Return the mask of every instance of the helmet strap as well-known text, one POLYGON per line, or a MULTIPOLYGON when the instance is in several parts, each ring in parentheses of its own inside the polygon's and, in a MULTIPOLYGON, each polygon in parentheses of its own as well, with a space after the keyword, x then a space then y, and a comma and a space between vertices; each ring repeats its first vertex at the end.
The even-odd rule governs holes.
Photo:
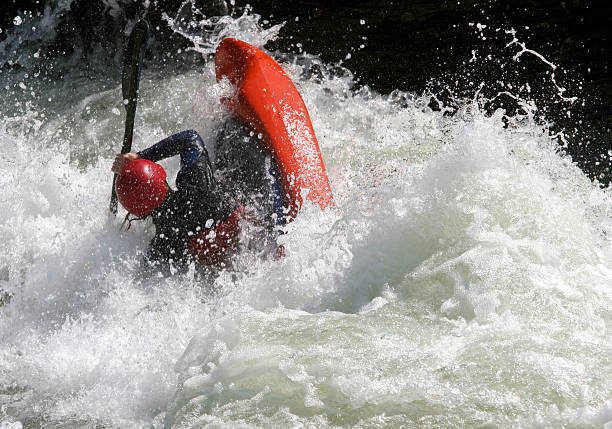
POLYGON ((126 233, 131 227, 132 221, 143 220, 149 215, 146 215, 142 217, 137 217, 128 212, 125 217, 121 225, 119 230, 120 232, 124 231, 124 227, 127 223, 127 227, 125 229, 126 233))

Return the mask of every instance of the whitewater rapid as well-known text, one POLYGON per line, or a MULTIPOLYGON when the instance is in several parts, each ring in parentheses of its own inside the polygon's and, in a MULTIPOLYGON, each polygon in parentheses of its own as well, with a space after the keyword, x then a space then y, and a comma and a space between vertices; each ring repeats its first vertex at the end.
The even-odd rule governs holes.
MULTIPOLYGON (((357 90, 349 72, 338 73, 307 53, 281 63, 294 80, 310 111, 337 204, 324 212, 308 203, 279 239, 287 251, 281 260, 264 260, 246 250, 237 257, 238 272, 225 272, 207 285, 193 271, 168 278, 140 279, 138 266, 152 235, 151 224, 141 223, 119 233, 121 218, 108 218, 112 160, 121 143, 124 116, 119 83, 107 75, 83 77, 77 70, 60 81, 41 82, 20 72, 6 79, 0 121, 0 300, 0 428, 51 427, 71 428, 376 427, 436 427, 612 428, 612 344, 611 194, 593 183, 562 153, 547 124, 536 123, 531 115, 505 117, 504 111, 484 112, 477 100, 464 100, 453 114, 428 108, 429 97, 399 92, 386 97, 365 88, 357 90), (308 73, 313 64, 320 73, 308 73)), ((134 148, 141 149, 174 132, 191 127, 199 131, 214 154, 214 128, 225 116, 218 99, 232 89, 215 82, 212 61, 188 71, 144 69, 135 128, 134 148)), ((195 46, 205 55, 220 37, 231 35, 261 46, 276 33, 262 30, 254 13, 220 22, 215 38, 195 46)), ((174 178, 178 163, 163 164, 174 178)))

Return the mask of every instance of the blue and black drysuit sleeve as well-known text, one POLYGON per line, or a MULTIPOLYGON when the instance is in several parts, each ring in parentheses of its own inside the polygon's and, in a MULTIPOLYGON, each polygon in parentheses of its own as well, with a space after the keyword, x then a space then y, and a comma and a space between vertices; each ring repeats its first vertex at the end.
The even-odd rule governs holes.
POLYGON ((190 186, 196 186, 208 190, 215 187, 215 182, 207 151, 199 134, 193 130, 187 130, 175 134, 164 139, 152 146, 137 153, 143 158, 154 162, 180 154, 180 169, 177 175, 176 183, 179 188, 183 185, 190 186), (195 178, 191 172, 195 163, 200 164, 197 169, 201 177, 195 178), (195 183, 188 183, 195 179, 195 183))

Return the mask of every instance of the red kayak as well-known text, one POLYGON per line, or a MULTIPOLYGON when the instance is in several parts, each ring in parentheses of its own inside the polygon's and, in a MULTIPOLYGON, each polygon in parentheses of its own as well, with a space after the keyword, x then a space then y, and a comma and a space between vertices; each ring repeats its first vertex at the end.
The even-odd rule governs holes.
POLYGON ((223 100, 228 109, 258 135, 262 136, 263 148, 273 156, 277 163, 283 188, 284 198, 290 220, 296 216, 302 204, 301 191, 305 190, 307 198, 324 209, 334 204, 331 190, 318 144, 307 109, 302 98, 286 72, 268 55, 261 50, 245 42, 231 38, 225 38, 216 50, 215 64, 217 80, 227 77, 237 90, 234 96, 223 100))

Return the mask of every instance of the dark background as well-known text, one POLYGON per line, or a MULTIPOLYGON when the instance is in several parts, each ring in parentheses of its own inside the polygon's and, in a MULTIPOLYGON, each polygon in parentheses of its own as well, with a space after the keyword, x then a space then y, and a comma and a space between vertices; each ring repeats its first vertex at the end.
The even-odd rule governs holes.
MULTIPOLYGON (((366 84, 384 94, 399 89, 420 93, 427 88, 444 101, 447 86, 451 86, 454 94, 472 98, 480 82, 485 82, 484 95, 492 96, 504 89, 497 81, 512 85, 514 93, 527 82, 532 92, 522 95, 534 99, 540 110, 540 118, 552 122, 554 131, 564 131, 568 138, 568 151, 578 165, 592 177, 607 185, 611 180, 609 151, 612 147, 612 1, 551 0, 493 1, 392 1, 382 2, 353 0, 349 3, 334 0, 279 2, 264 0, 251 0, 255 11, 266 11, 273 22, 286 21, 280 40, 269 45, 282 50, 296 50, 292 44, 299 41, 305 51, 319 54, 327 62, 343 61, 344 66, 356 73, 361 84, 366 84), (555 77, 560 86, 566 88, 565 97, 578 96, 578 100, 572 104, 562 101, 550 78, 550 67, 534 56, 523 54, 518 62, 511 60, 521 47, 505 48, 512 37, 503 30, 515 29, 519 40, 557 66, 555 77), (480 60, 470 64, 472 50, 476 50, 480 60), (481 32, 475 26, 479 23, 488 26, 481 32), (493 53, 493 60, 482 61, 488 53, 493 53), (352 58, 344 60, 349 51, 352 58)), ((515 113, 516 101, 502 98, 488 106, 492 110, 501 106, 511 113, 515 113)))
MULTIPOLYGON (((385 95, 396 89, 420 93, 427 90, 444 102, 452 105, 459 95, 472 98, 480 84, 485 83, 481 94, 491 97, 511 85, 514 93, 537 101, 539 119, 552 122, 554 131, 564 130, 568 138, 567 151, 585 172, 605 185, 612 180, 608 150, 612 150, 612 78, 610 69, 612 58, 612 0, 441 1, 437 0, 381 1, 294 0, 290 1, 250 0, 253 11, 274 24, 285 22, 279 39, 266 45, 268 49, 293 52, 303 51, 319 55, 326 63, 343 65, 357 76, 357 85, 366 85, 385 95), (516 62, 511 57, 521 49, 517 46, 505 47, 512 37, 503 30, 515 29, 519 40, 557 66, 555 77, 560 86, 566 88, 565 96, 576 96, 580 99, 573 104, 563 101, 551 81, 551 68, 534 56, 525 54, 516 62), (518 90, 527 83, 531 92, 518 90), (474 49, 477 60, 469 63, 474 49), (475 24, 487 25, 481 32, 475 24)), ((127 20, 137 14, 140 6, 138 1, 125 6, 121 16, 110 17, 101 0, 75 0, 61 21, 57 36, 47 55, 66 55, 77 42, 85 46, 84 61, 87 61, 87 49, 102 45, 111 53, 121 48, 125 38, 119 37, 127 20)), ((187 44, 183 38, 172 33, 161 18, 162 11, 173 17, 182 0, 152 0, 148 18, 156 32, 157 52, 174 51, 187 44)), ((42 13, 45 5, 52 6, 60 0, 3 0, 0 6, 0 40, 11 30, 13 17, 26 11, 33 14, 42 13)), ((510 115, 522 111, 512 99, 500 97, 485 106, 491 111, 502 106, 510 115)), ((231 13, 240 14, 247 1, 237 0, 231 13)), ((211 0, 194 0, 200 8, 210 7, 211 0)), ((431 108, 439 108, 438 104, 432 101, 431 108)))

